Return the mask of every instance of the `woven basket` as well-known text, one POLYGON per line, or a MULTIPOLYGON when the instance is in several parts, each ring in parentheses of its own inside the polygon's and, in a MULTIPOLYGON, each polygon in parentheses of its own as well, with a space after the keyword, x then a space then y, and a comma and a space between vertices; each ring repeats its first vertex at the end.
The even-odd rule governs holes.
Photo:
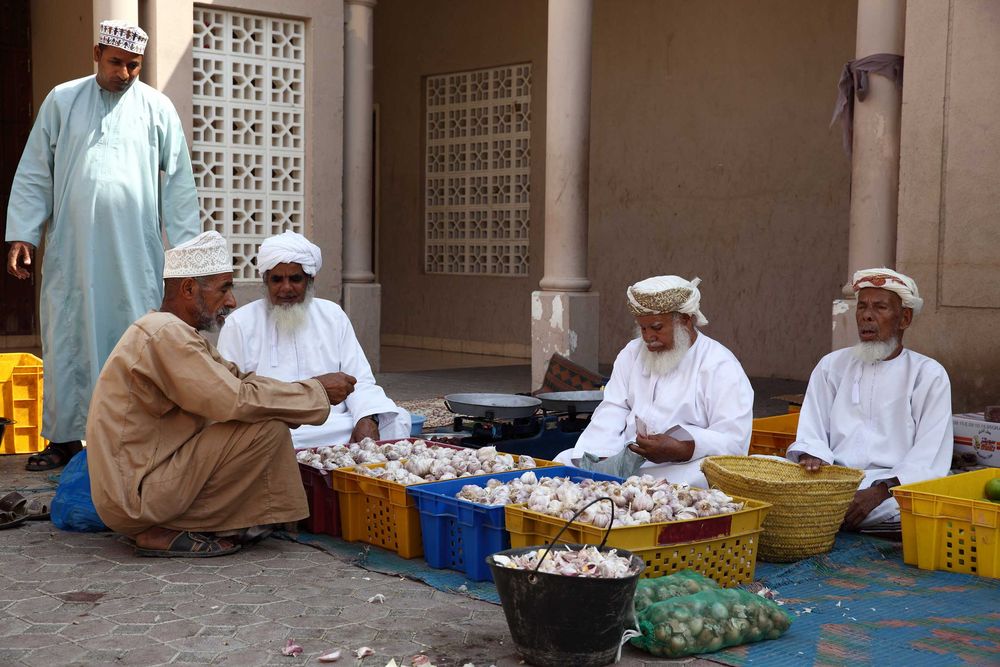
POLYGON ((810 473, 797 464, 766 458, 739 456, 715 456, 704 459, 702 469, 710 485, 730 494, 765 501, 773 505, 764 522, 757 555, 763 560, 773 562, 791 562, 829 551, 850 504, 864 475, 863 471, 833 465, 823 466, 819 471, 810 473))

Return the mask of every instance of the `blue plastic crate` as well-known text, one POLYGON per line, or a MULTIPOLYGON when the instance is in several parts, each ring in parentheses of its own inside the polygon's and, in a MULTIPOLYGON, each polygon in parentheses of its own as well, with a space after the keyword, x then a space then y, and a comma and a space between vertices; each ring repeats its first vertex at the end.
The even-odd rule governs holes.
MULTIPOLYGON (((519 477, 526 471, 521 470, 492 475, 430 483, 407 488, 407 492, 413 496, 419 512, 425 559, 432 568, 462 570, 471 581, 492 581, 492 574, 484 559, 491 554, 510 548, 510 539, 506 528, 504 507, 482 505, 455 498, 456 494, 466 485, 485 486, 491 478, 506 482, 519 477)), ((568 466, 532 469, 537 477, 569 477, 575 480, 586 479, 622 481, 619 477, 582 470, 568 466)))

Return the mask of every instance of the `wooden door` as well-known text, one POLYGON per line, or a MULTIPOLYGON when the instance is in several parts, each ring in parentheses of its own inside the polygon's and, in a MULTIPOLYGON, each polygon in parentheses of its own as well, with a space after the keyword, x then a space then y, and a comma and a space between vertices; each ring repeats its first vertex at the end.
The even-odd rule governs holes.
MULTIPOLYGON (((0 95, 4 101, 0 105, 0 242, 6 237, 6 215, 11 183, 32 125, 33 112, 32 107, 30 22, 30 0, 0 0, 0 95)), ((22 281, 7 274, 6 267, 9 245, 1 244, 3 265, 0 269, 0 335, 31 335, 37 332, 37 315, 35 300, 34 278, 22 281)))

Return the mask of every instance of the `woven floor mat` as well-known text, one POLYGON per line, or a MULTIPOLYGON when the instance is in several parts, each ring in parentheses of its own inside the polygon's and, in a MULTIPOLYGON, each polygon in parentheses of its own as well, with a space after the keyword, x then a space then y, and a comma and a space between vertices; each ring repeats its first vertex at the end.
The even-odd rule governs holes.
POLYGON ((443 397, 429 399, 398 401, 397 404, 412 413, 422 415, 426 417, 424 428, 424 432, 430 432, 435 429, 445 426, 451 426, 455 415, 447 409, 444 403, 443 397))

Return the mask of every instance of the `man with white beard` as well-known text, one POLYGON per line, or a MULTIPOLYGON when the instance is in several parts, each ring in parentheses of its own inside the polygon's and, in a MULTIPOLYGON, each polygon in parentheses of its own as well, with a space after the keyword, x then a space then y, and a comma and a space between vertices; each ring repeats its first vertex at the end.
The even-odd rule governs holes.
POLYGON ((264 298, 237 309, 227 318, 219 336, 218 351, 244 371, 289 382, 331 372, 343 372, 356 379, 353 393, 343 402, 331 407, 329 418, 320 426, 303 425, 292 431, 292 440, 296 449, 361 441, 364 437, 392 439, 406 437, 410 431, 410 414, 394 404, 377 384, 347 315, 337 303, 313 297, 315 276, 323 265, 320 248, 295 232, 288 231, 263 241, 258 253, 257 266, 263 277, 264 298))
POLYGON ((843 521, 844 530, 899 531, 899 507, 889 488, 947 475, 952 457, 953 442, 950 383, 947 373, 937 361, 903 347, 903 334, 923 305, 914 280, 884 267, 855 272, 852 286, 857 295, 856 319, 860 341, 855 347, 834 351, 823 358, 812 372, 800 416, 796 440, 785 456, 813 473, 829 463, 865 470, 865 476, 843 521))
POLYGON ((636 320, 641 335, 628 343, 618 356, 601 402, 574 448, 560 453, 555 460, 594 469, 598 457, 613 457, 604 462, 629 475, 641 466, 641 472, 674 482, 703 487, 708 485, 700 469, 703 457, 714 455, 747 455, 752 425, 753 389, 737 358, 725 347, 697 330, 708 323, 700 311, 699 278, 689 281, 677 276, 658 276, 637 283, 627 289, 628 306, 636 320))

